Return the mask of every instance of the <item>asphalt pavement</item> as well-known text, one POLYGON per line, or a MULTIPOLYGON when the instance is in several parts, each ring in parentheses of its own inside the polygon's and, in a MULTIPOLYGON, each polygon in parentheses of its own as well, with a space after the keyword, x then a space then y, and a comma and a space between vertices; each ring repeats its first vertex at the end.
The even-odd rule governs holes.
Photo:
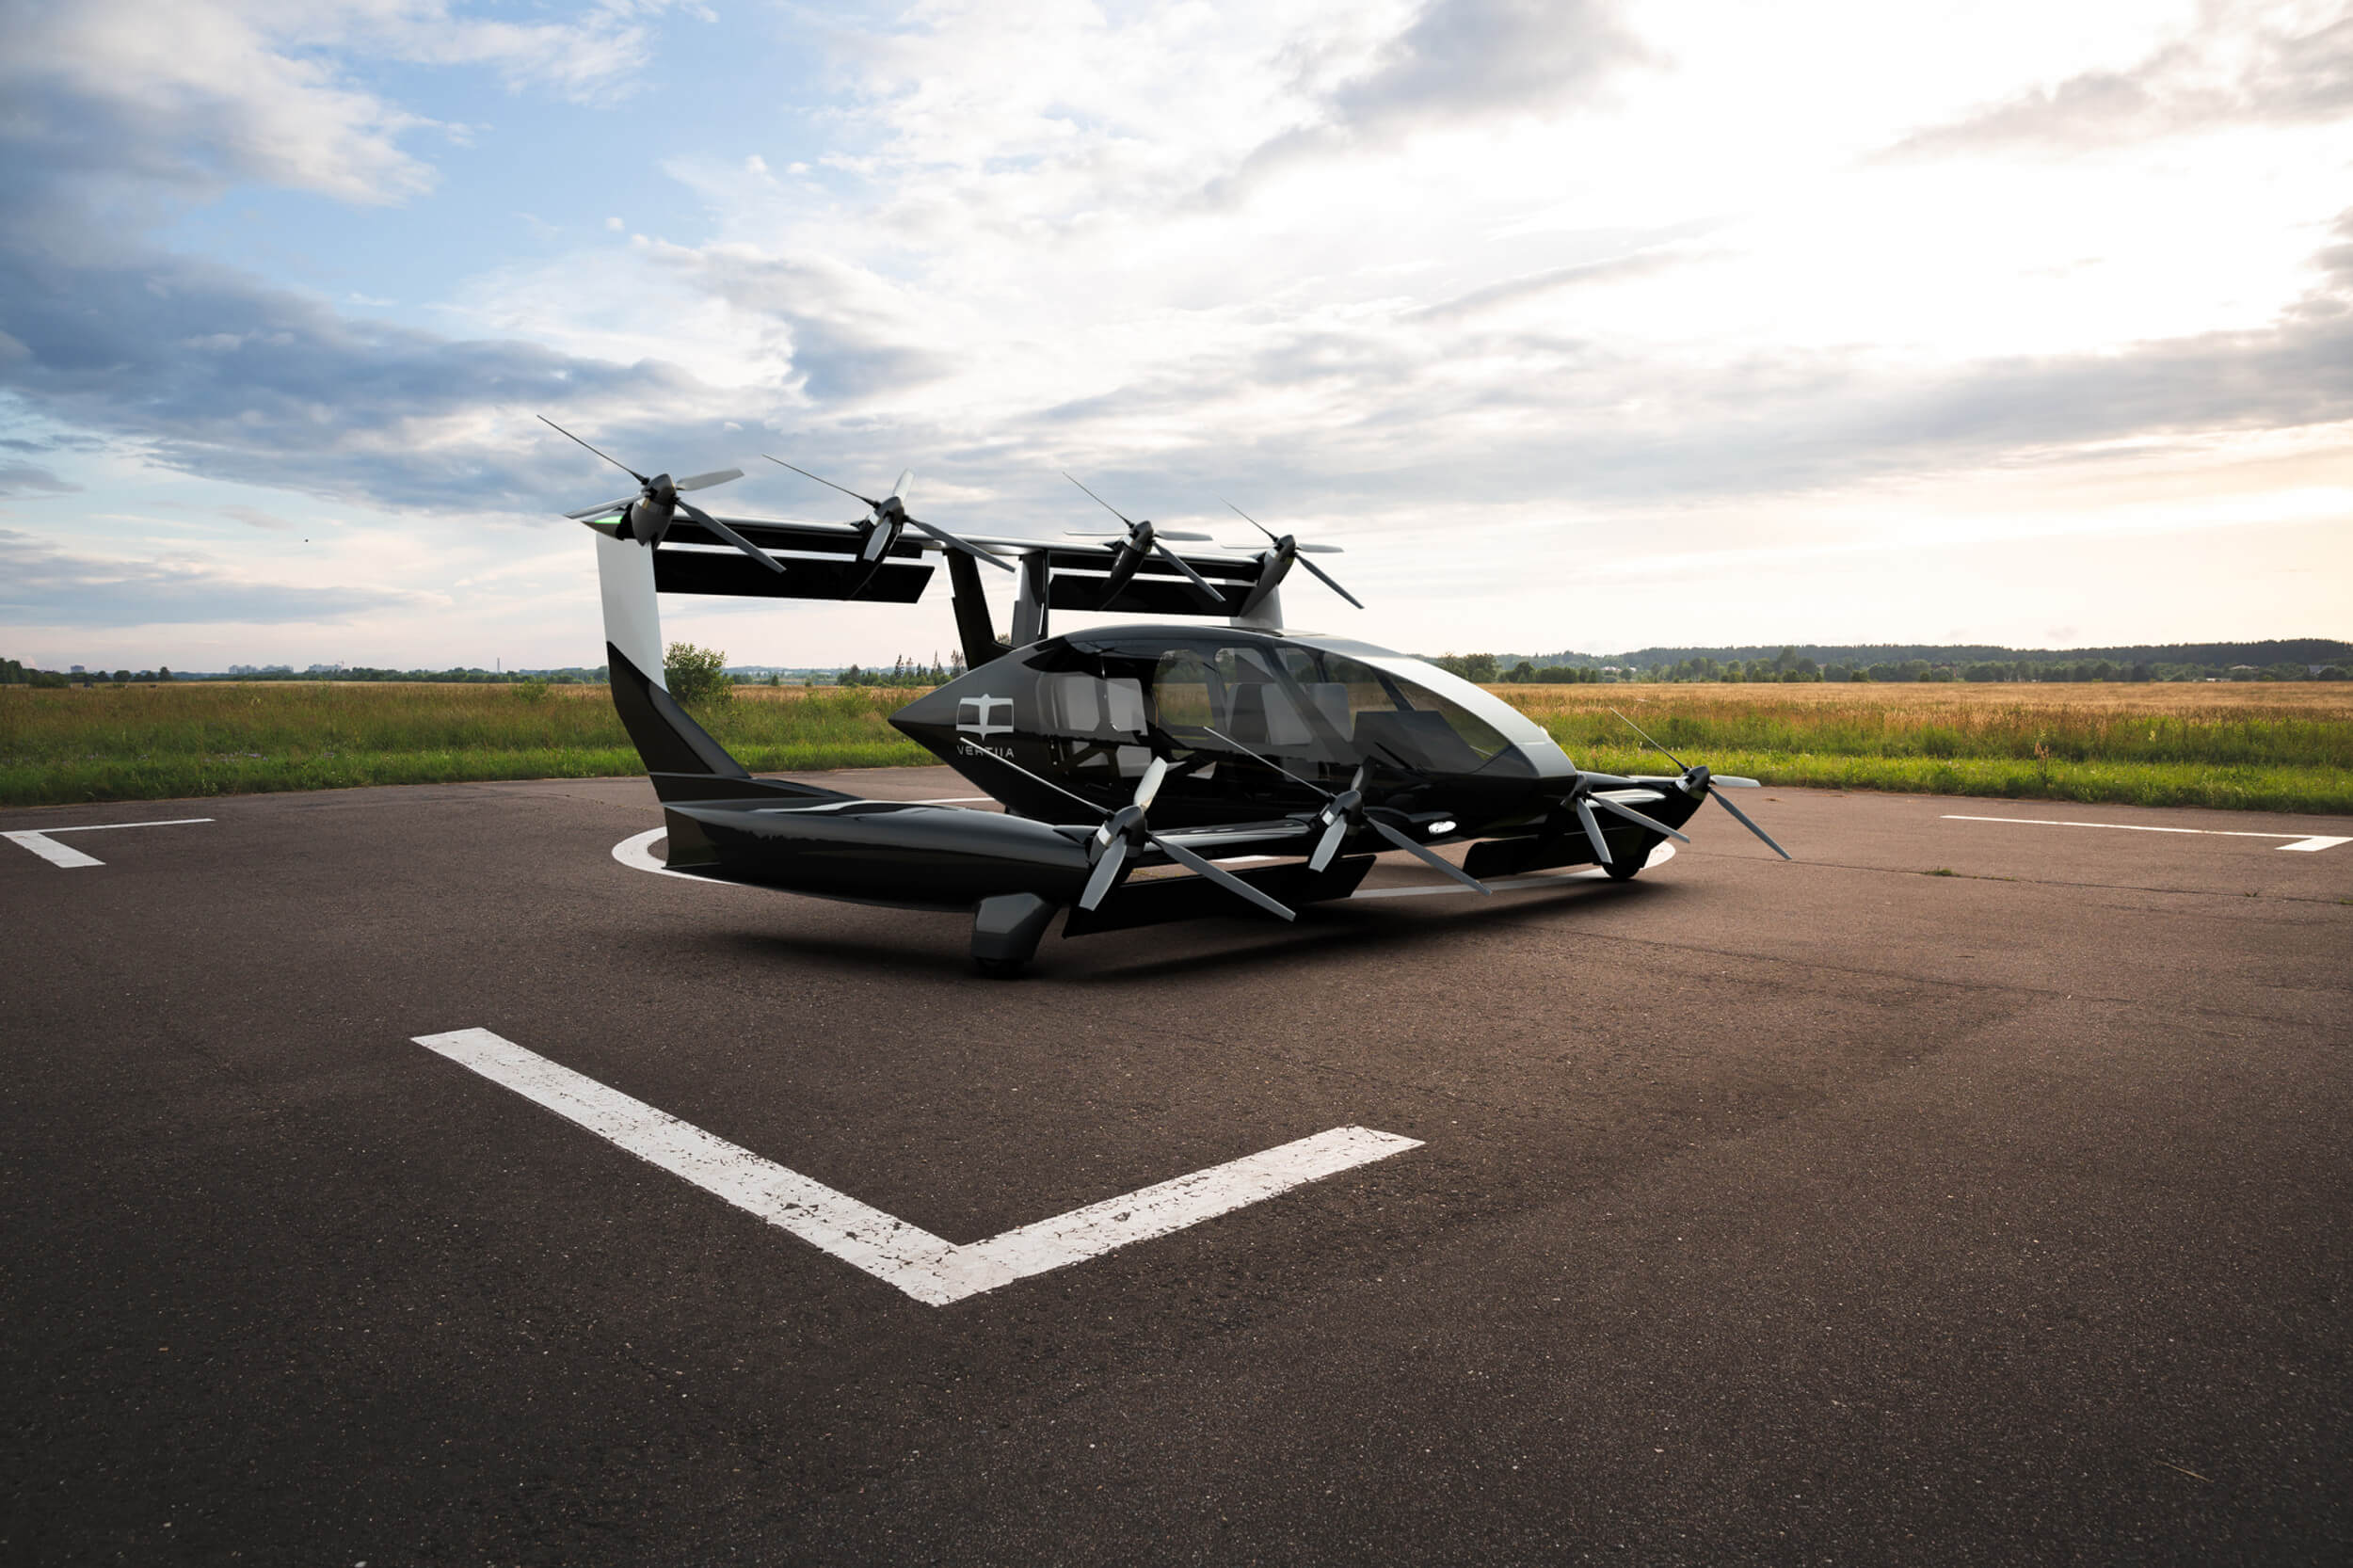
MULTIPOLYGON (((8 974, 0 1028, 0 1561, 155 1563, 2342 1562, 2353 1557, 2353 820, 1766 789, 1739 802, 1800 858, 1785 865, 1711 807, 1686 849, 1623 886, 1590 875, 1533 879, 1481 900, 1391 855, 1358 897, 1284 925, 1255 916, 1062 939, 1016 983, 975 976, 964 920, 655 875, 627 845, 661 824, 641 780, 382 789, 0 812, 8 974), (1115 1233, 1124 1199, 1343 1128, 1391 1136, 1381 1156, 940 1304, 632 1151, 627 1142, 415 1042, 480 1030, 653 1117, 639 1136, 727 1141, 739 1176, 776 1171, 967 1252, 1076 1210, 1115 1233)), ((903 800, 974 793, 937 768, 831 776, 834 785, 903 800)))

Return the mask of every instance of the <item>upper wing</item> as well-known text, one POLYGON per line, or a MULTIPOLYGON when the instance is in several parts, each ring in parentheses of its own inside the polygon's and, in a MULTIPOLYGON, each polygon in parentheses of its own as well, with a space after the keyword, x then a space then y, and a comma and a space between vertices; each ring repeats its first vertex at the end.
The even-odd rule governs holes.
MULTIPOLYGON (((910 529, 879 563, 868 564, 858 558, 869 535, 863 525, 792 521, 712 515, 778 562, 782 574, 769 572, 683 515, 671 524, 656 560, 656 586, 664 592, 776 598, 847 599, 914 603, 926 591, 936 564, 933 556, 949 547, 910 529)), ((1043 558, 1048 573, 1048 607, 1053 610, 1108 612, 1154 616, 1235 616, 1261 570, 1257 557, 1228 551, 1167 548, 1224 597, 1225 604, 1212 610, 1173 563, 1158 554, 1147 557, 1117 594, 1107 593, 1114 552, 1099 544, 966 532, 959 536, 1008 555, 1043 558)))

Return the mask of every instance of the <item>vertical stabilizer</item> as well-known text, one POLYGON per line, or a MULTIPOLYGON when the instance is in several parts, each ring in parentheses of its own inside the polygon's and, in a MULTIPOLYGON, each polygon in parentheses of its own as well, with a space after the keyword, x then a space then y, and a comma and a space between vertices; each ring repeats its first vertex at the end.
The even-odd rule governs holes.
POLYGON ((679 705, 667 691, 664 676, 664 654, 651 546, 616 536, 591 524, 596 542, 607 647, 610 690, 617 712, 662 798, 704 798, 709 788, 698 780, 749 778, 748 772, 679 705))
POLYGON ((947 556, 953 595, 953 607, 965 662, 968 668, 976 668, 992 662, 1008 650, 1008 645, 998 640, 976 563, 966 552, 949 551, 947 556))
POLYGON ((620 538, 591 525, 597 551, 606 642, 620 652, 640 674, 657 687, 664 687, 664 652, 655 586, 652 547, 629 539, 620 538))

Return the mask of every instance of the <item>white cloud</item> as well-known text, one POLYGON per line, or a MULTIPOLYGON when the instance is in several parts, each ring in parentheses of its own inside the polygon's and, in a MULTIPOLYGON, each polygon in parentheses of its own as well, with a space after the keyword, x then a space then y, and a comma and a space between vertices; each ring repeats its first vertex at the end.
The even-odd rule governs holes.
POLYGON ((283 0, 264 4, 184 0, 161 7, 139 0, 79 0, 71 6, 15 0, 5 8, 9 48, 0 55, 0 88, 10 101, 12 155, 48 158, 83 174, 200 185, 244 179, 363 202, 402 201, 432 188, 432 169, 401 145, 404 136, 431 123, 360 84, 339 62, 342 57, 491 67, 512 88, 543 88, 569 97, 626 90, 629 72, 646 61, 648 35, 633 16, 653 7, 595 8, 576 22, 520 24, 469 16, 449 0, 283 0))
MULTIPOLYGON (((881 24, 836 18, 821 40, 837 98, 785 106, 800 135, 716 120, 704 152, 661 154, 690 211, 648 201, 629 245, 584 241, 604 201, 520 250, 480 249, 471 282, 434 304, 441 334, 392 329, 226 273, 149 254, 0 267, 0 309, 71 298, 83 314, 8 315, 0 384, 176 466, 394 505, 584 504, 604 491, 592 460, 522 425, 540 408, 641 466, 716 467, 765 447, 855 484, 917 466, 945 522, 984 532, 1066 527, 1085 505, 1053 472, 1068 466, 1135 512, 1229 525, 1211 497, 1360 548, 1343 580, 1385 590, 1379 625, 1415 646, 1561 646, 1551 627, 1588 575, 1619 584, 1634 613, 1749 616, 1746 577, 1827 562, 1870 577, 1875 613, 1910 619, 1947 589, 1904 579, 1903 538, 1941 554, 2064 535, 2077 561, 2127 536, 2159 552, 2201 530, 2312 527, 2250 445, 2298 432, 2342 456, 2353 399, 2353 270, 2335 260, 2353 120, 2334 106, 2338 8, 1817 5, 1801 12, 1677 2, 1540 8, 1507 0, 1105 8, 1074 1, 1023 8, 936 3, 881 24), (2157 104, 2239 104, 2019 137, 2011 131, 2112 75, 2157 104), (2228 473, 2230 504, 2161 528, 2153 497, 2090 499, 2084 475, 2121 472, 2162 485, 2228 473)), ((358 200, 412 200, 434 220, 411 111, 336 68, 360 54, 489 68, 516 85, 560 94, 675 90, 642 11, 610 8, 515 27, 420 0, 199 10, 186 59, 165 66, 107 41, 135 70, 121 93, 10 65, 32 123, 78 104, 114 173, 252 179, 358 200), (277 106, 237 84, 246 66, 288 89, 277 106)), ((744 483, 728 499, 747 511, 827 515, 812 493, 744 483)), ((433 582, 431 564, 400 558, 385 581, 433 582)))
POLYGON ((2330 120, 2353 113, 2353 14, 2338 0, 2267 6, 2213 0, 2190 24, 2127 66, 2089 69, 2027 89, 1905 136, 1892 151, 1902 156, 2025 151, 2063 154, 2234 125, 2330 120))

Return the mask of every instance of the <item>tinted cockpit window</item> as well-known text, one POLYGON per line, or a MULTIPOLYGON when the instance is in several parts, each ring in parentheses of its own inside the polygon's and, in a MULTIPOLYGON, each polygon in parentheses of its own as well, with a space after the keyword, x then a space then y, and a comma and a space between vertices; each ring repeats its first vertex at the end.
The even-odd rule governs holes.
POLYGON ((1217 718, 1211 687, 1214 672, 1209 663, 1194 650, 1182 648, 1166 653, 1159 662, 1153 678, 1153 699, 1158 724, 1172 732, 1205 728, 1214 724, 1217 718))
POLYGON ((1509 743, 1492 725, 1462 706, 1399 677, 1341 654, 1316 652, 1300 661, 1317 665, 1320 680, 1309 688, 1318 707, 1335 712, 1345 711, 1352 742, 1361 750, 1371 751, 1409 766, 1449 772, 1472 771, 1506 749, 1509 743))

